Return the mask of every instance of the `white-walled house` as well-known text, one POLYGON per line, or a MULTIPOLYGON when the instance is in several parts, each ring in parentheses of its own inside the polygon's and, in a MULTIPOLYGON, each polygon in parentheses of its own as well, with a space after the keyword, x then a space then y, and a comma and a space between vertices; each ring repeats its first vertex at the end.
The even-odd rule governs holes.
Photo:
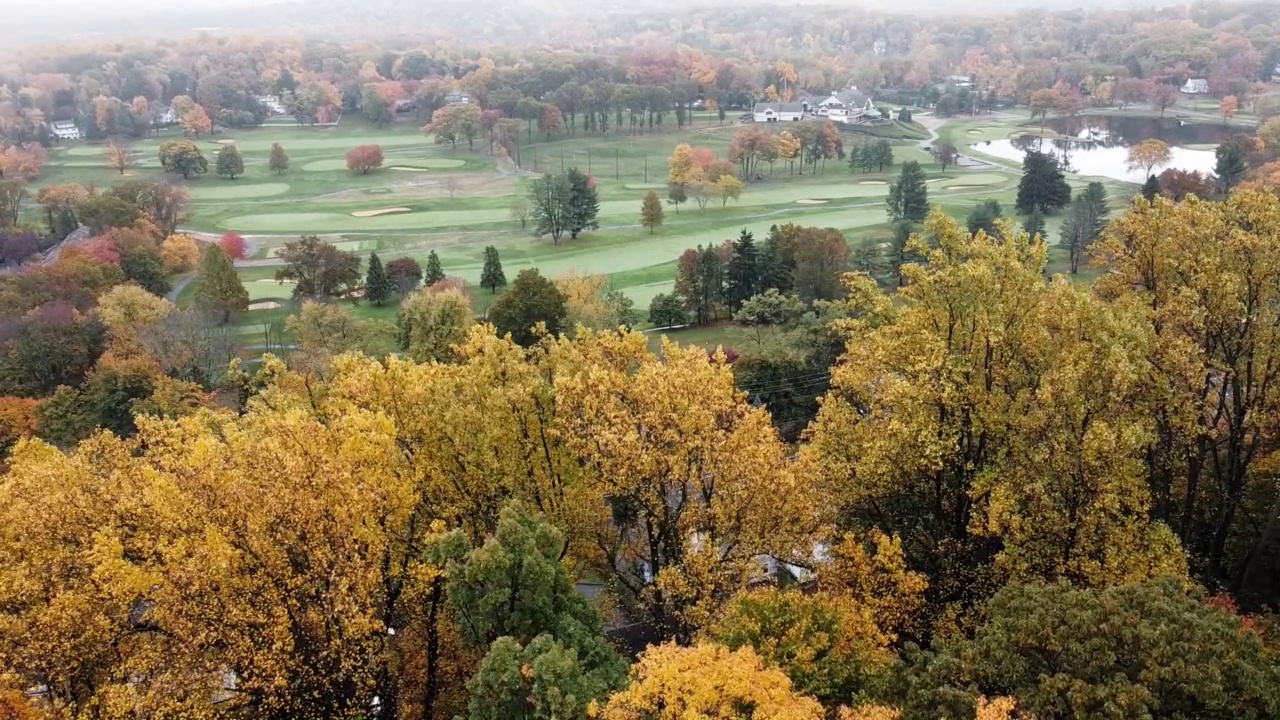
POLYGON ((757 102, 753 107, 752 114, 754 122, 789 122, 802 120, 808 108, 807 104, 799 102, 783 103, 773 103, 757 102))
POLYGON ((1187 80, 1180 92, 1187 94, 1206 94, 1210 91, 1207 79, 1199 78, 1192 78, 1187 80))
POLYGON ((288 113, 279 97, 275 95, 257 95, 254 99, 267 110, 272 115, 283 115, 288 113))
POLYGON ((159 127, 177 124, 179 120, 177 114, 171 106, 158 106, 153 108, 155 112, 152 122, 153 126, 159 127))
POLYGON ((870 117, 878 112, 870 97, 858 91, 856 86, 844 91, 833 91, 830 96, 817 103, 816 108, 816 114, 830 119, 835 122, 848 123, 854 123, 870 117))
POLYGON ((56 137, 63 140, 78 140, 83 139, 84 135, 73 120, 64 120, 62 121, 55 121, 50 124, 50 131, 56 137))

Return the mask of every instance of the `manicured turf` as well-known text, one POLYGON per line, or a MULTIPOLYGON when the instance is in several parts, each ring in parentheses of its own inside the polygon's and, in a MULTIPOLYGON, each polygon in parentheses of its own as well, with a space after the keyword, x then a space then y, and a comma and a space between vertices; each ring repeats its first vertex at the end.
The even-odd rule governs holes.
MULTIPOLYGON (((445 169, 462 167, 465 163, 461 160, 450 158, 418 158, 398 156, 384 159, 383 168, 391 169, 398 166, 405 167, 428 169, 445 169)), ((302 170, 310 172, 333 171, 346 171, 346 161, 344 157, 312 161, 300 167, 302 170)))
POLYGON ((191 188, 191 195, 194 200, 202 201, 247 199, 280 195, 288 192, 290 188, 289 183, 251 183, 253 184, 223 185, 203 185, 191 188))

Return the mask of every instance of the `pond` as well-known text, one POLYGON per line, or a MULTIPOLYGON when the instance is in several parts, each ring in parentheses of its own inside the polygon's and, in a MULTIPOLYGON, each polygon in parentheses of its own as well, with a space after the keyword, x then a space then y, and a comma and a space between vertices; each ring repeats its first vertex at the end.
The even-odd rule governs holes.
MULTIPOLYGON (((1211 173, 1216 160, 1213 150, 1205 147, 1216 145, 1237 130, 1225 125, 1186 122, 1170 119, 1104 116, 1085 116, 1072 118, 1054 118, 1045 123, 1045 128, 1054 130, 1060 137, 1042 140, 1032 134, 972 145, 973 150, 996 157, 1021 162, 1027 150, 1039 148, 1046 152, 1051 152, 1064 162, 1067 170, 1081 175, 1106 177, 1138 183, 1145 181, 1143 170, 1129 171, 1126 166, 1128 147, 1147 139, 1156 138, 1166 141, 1172 148, 1172 160, 1168 168, 1211 173)), ((1027 125, 1029 133, 1038 131, 1038 124, 1027 125)))

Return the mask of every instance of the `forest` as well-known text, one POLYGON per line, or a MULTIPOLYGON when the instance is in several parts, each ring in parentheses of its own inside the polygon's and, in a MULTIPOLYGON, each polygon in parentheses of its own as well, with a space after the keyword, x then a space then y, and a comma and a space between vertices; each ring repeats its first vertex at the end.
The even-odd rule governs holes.
POLYGON ((1262 3, 926 16, 810 5, 647 9, 556 17, 549 7, 503 5, 544 19, 519 35, 499 13, 469 34, 448 11, 433 32, 411 40, 374 2, 347 35, 217 32, 0 50, 0 720, 850 720, 1259 719, 1280 717, 1280 99, 1280 6, 1262 3), (810 113, 794 122, 753 121, 759 107, 784 108, 859 90, 873 108, 856 124, 810 113), (1123 159, 1116 175, 1083 172, 1086 152, 1111 150, 1123 159), (1159 137, 1104 137, 1093 123, 1139 121, 1159 137))

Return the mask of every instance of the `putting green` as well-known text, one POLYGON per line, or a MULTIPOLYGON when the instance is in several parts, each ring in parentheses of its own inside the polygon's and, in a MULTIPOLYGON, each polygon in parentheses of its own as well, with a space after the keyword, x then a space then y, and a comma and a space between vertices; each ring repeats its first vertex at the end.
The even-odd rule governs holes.
POLYGON ((623 188, 631 190, 647 190, 654 189, 654 190, 667 188, 667 184, 657 183, 636 183, 632 184, 625 184, 623 188))
POLYGON ((72 156, 102 156, 105 152, 105 146, 91 145, 78 145, 67 148, 65 154, 72 156))
MULTIPOLYGON (((423 169, 442 169, 462 167, 465 163, 461 160, 448 158, 387 158, 384 162, 384 167, 389 168, 396 166, 423 169)), ((303 171, 323 171, 346 170, 346 158, 329 158, 310 162, 302 166, 303 171)))
POLYGON ((192 195, 195 200, 220 200, 243 199, 274 196, 288 192, 290 185, 286 183, 254 183, 250 184, 229 184, 217 186, 209 185, 198 185, 191 188, 192 195))
MULTIPOLYGON (((1005 182, 1011 178, 1003 175, 992 173, 976 173, 972 174, 962 174, 954 178, 945 179, 952 182, 963 183, 964 187, 979 186, 987 186, 999 184, 1005 182)), ((943 189, 953 189, 959 186, 949 186, 943 189)))
POLYGON ((508 220, 508 214, 498 209, 478 209, 473 210, 439 211, 423 211, 359 218, 343 213, 330 212, 294 213, 272 213, 252 214, 229 218, 219 223, 219 227, 240 232, 320 233, 348 231, 389 230, 409 230, 504 222, 508 220))

